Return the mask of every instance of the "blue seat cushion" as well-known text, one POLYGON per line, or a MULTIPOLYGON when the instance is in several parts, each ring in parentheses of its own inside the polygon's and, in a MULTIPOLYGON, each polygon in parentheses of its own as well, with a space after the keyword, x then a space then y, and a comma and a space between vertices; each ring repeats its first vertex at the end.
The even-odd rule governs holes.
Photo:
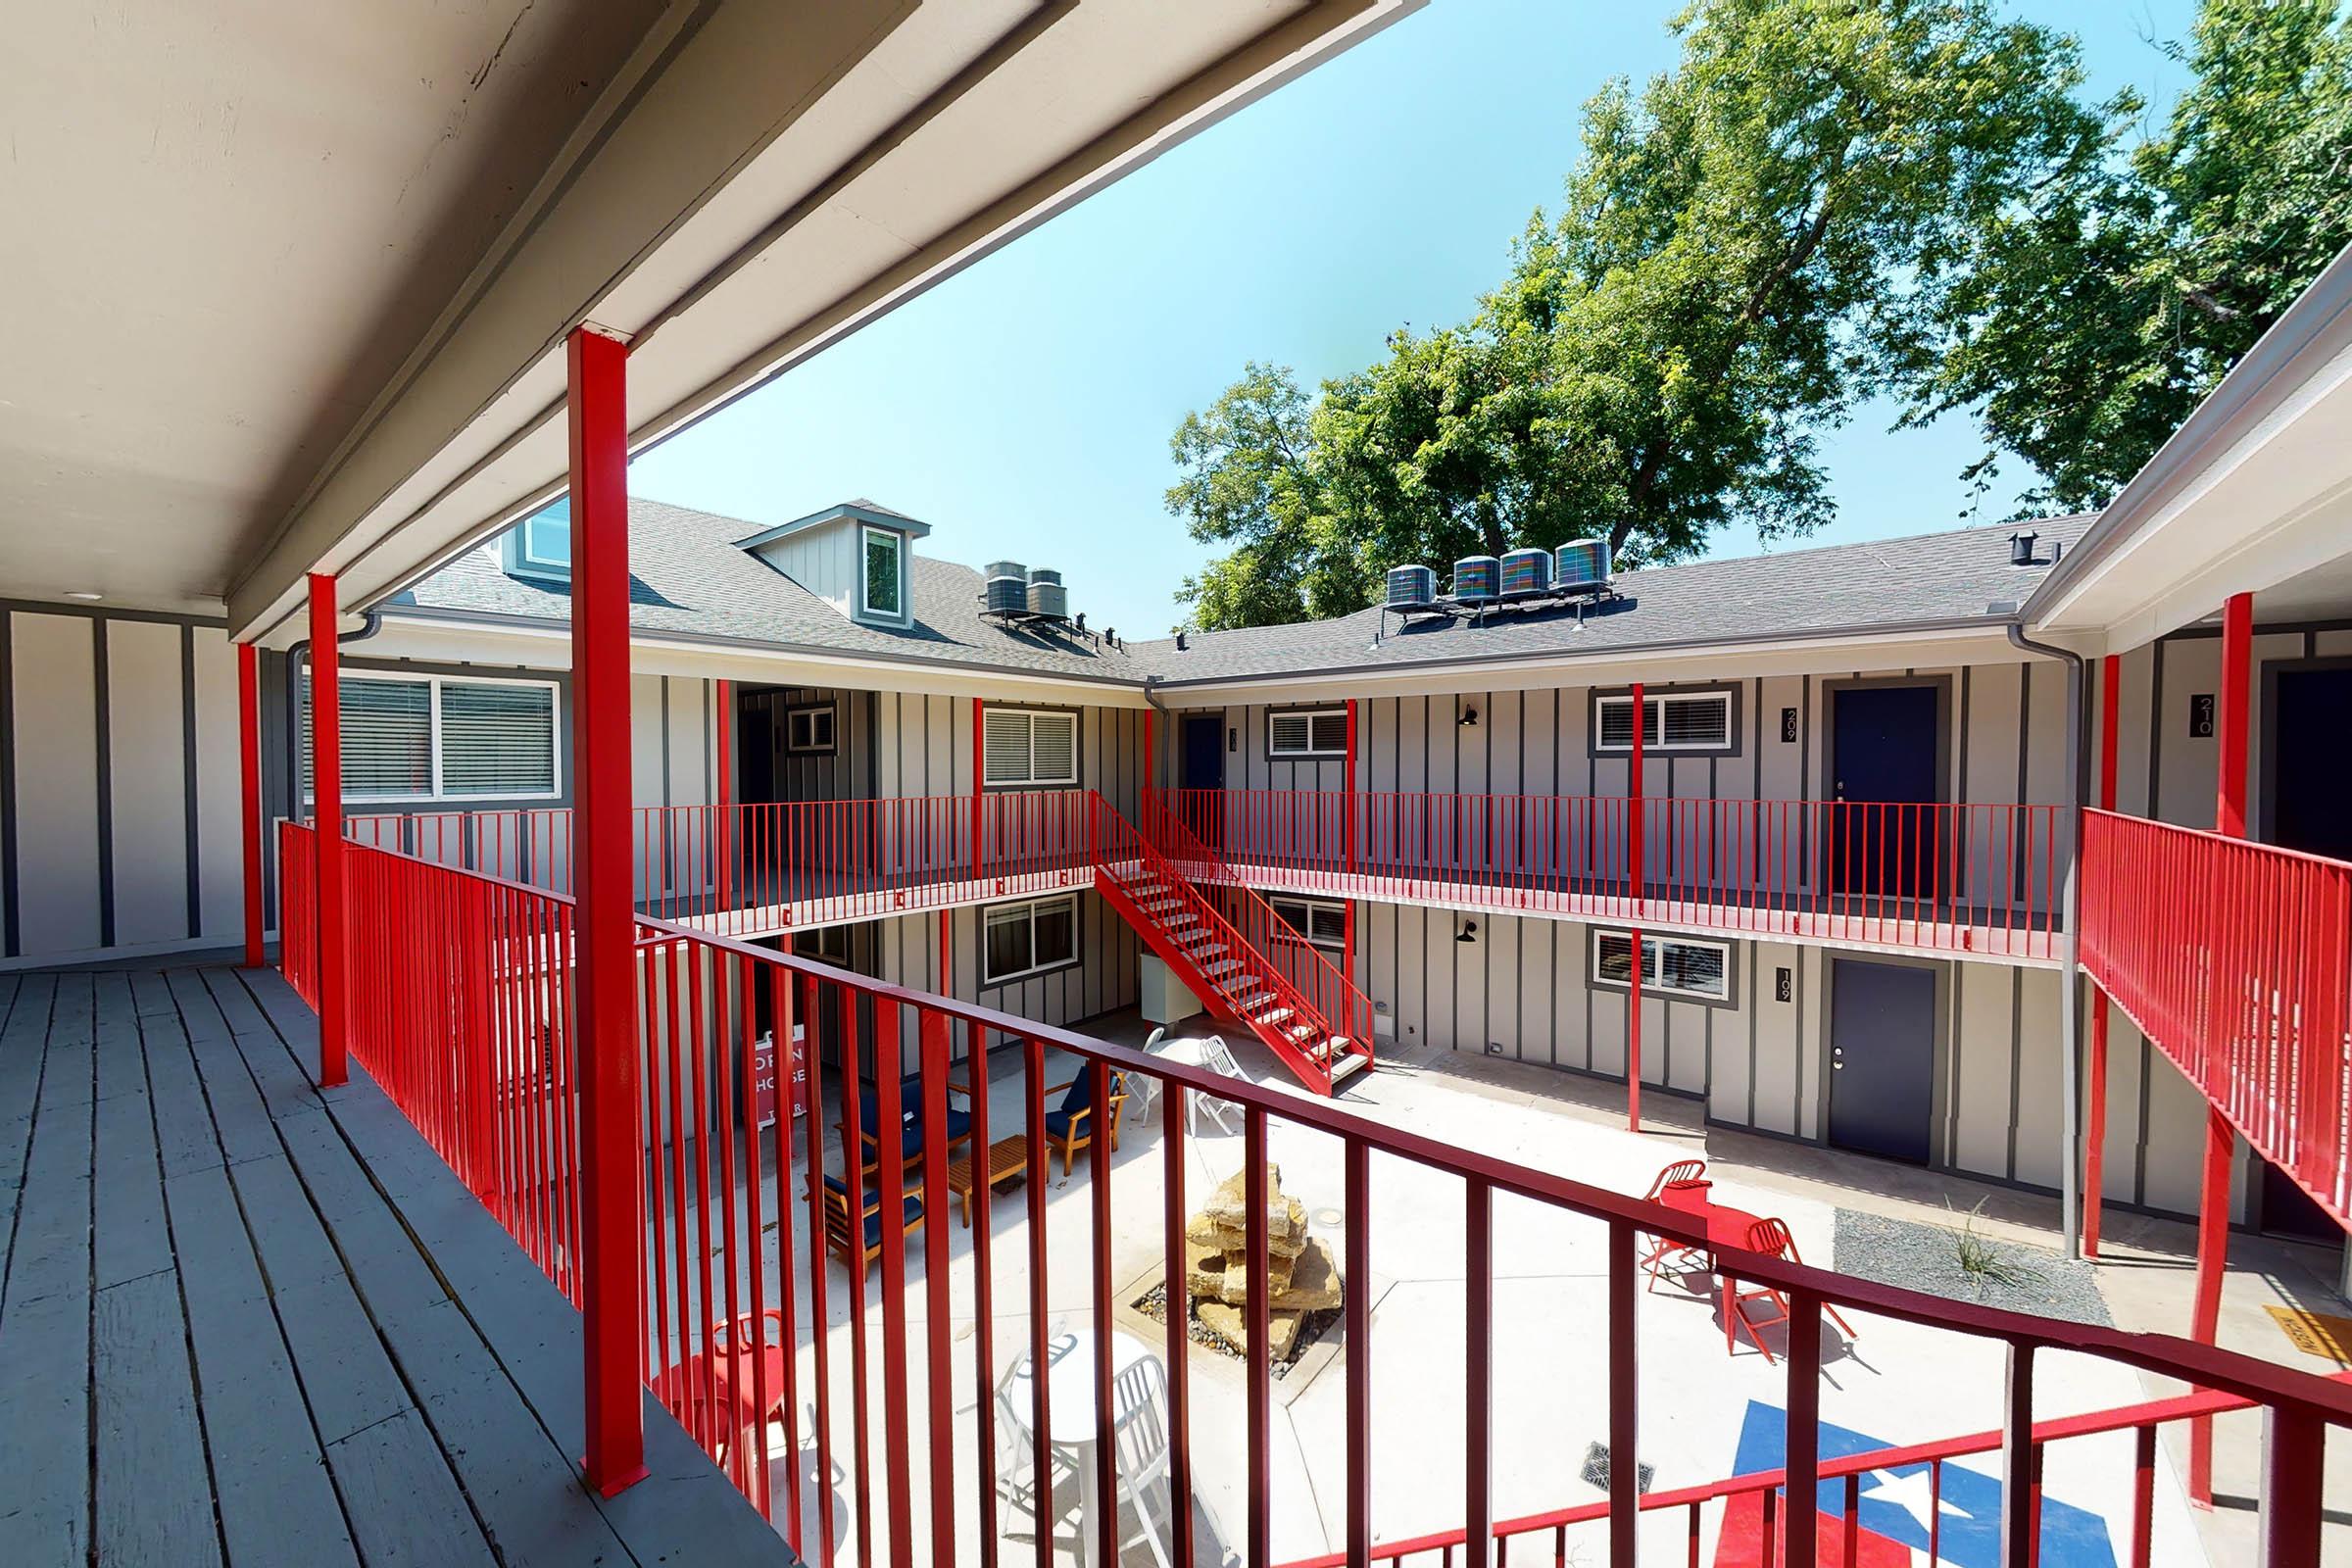
MULTIPOLYGON (((1072 1125, 1083 1113, 1092 1108, 1092 1089, 1093 1075, 1091 1069, 1082 1069, 1070 1086, 1059 1107, 1048 1111, 1042 1121, 1049 1138, 1058 1141, 1067 1140, 1072 1125)), ((1115 1096, 1123 1090, 1123 1075, 1114 1072, 1110 1077, 1110 1091, 1115 1096)))
MULTIPOLYGON (((881 1239, 881 1196, 878 1190, 870 1185, 864 1194, 864 1222, 862 1226, 863 1242, 867 1248, 878 1246, 881 1239)), ((923 1204, 919 1192, 909 1190, 904 1197, 903 1213, 905 1226, 910 1226, 923 1216, 923 1204)), ((844 1208, 848 1204, 850 1194, 847 1184, 839 1178, 827 1173, 822 1179, 827 1190, 841 1199, 844 1208)))
MULTIPOLYGON (((901 1082, 902 1156, 910 1159, 921 1155, 924 1141, 921 1119, 921 1082, 919 1077, 908 1077, 901 1082)), ((861 1097, 858 1116, 861 1143, 875 1152, 879 1152, 879 1098, 869 1093, 861 1097)), ((951 1104, 944 1115, 944 1141, 952 1143, 969 1135, 971 1120, 970 1112, 951 1104)))

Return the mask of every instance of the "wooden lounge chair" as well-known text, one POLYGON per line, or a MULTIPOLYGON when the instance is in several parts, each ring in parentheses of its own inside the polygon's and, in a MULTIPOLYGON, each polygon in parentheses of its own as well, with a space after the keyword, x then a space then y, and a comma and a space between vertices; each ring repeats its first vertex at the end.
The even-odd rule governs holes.
MULTIPOLYGON (((1064 1085, 1048 1086, 1047 1095, 1059 1088, 1067 1091, 1059 1106, 1048 1110, 1043 1118, 1049 1163, 1054 1151, 1059 1150, 1062 1161, 1062 1180, 1066 1182, 1072 1170, 1076 1152, 1090 1146, 1097 1130, 1096 1108, 1093 1102, 1093 1071, 1088 1064, 1064 1085)), ((1109 1104, 1106 1116, 1106 1134, 1111 1152, 1117 1151, 1121 1109, 1129 1097, 1123 1072, 1109 1073, 1109 1104)))
MULTIPOLYGON (((900 1123, 902 1131, 902 1154, 906 1170, 918 1169, 924 1152, 923 1087, 919 1073, 903 1078, 900 1085, 900 1123)), ((876 1172, 887 1146, 879 1136, 879 1097, 869 1085, 860 1091, 858 1142, 865 1173, 876 1172)), ((944 1125, 944 1152, 952 1152, 970 1140, 972 1116, 967 1106, 959 1106, 953 1102, 959 1096, 968 1099, 969 1089, 957 1081, 948 1085, 951 1099, 944 1125)), ((842 1129, 845 1148, 849 1144, 847 1124, 842 1129)))
MULTIPOLYGON (((826 1173, 822 1179, 824 1222, 827 1248, 847 1263, 871 1262, 879 1253, 885 1232, 878 1185, 869 1182, 864 1186, 862 1224, 852 1222, 850 1188, 840 1179, 826 1173)), ((910 1234, 921 1226, 925 1218, 920 1189, 909 1183, 905 1194, 902 1234, 910 1234)))

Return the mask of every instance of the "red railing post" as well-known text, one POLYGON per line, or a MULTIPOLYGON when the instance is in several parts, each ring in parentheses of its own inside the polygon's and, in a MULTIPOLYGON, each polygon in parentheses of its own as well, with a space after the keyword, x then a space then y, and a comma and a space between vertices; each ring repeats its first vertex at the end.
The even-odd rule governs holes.
POLYGON ((583 1217, 582 1302, 588 1484, 611 1496, 645 1477, 640 1368, 644 1251, 636 1004, 635 907, 632 889, 629 592, 624 344, 593 328, 579 327, 567 339, 572 580, 571 653, 577 708, 574 723, 576 945, 583 1217))
POLYGON ((263 835, 261 789, 258 651, 251 642, 237 645, 242 869, 243 873, 244 967, 259 968, 264 963, 263 835))
MULTIPOLYGON (((2105 1139, 2109 1030, 2109 1000, 2102 986, 2093 983, 2090 996, 2088 1096, 2085 1136, 2086 1150, 2083 1197, 2082 1249, 2085 1257, 2097 1258, 2103 1216, 2103 1147, 2105 1139)), ((2115 810, 2119 744, 2120 658, 2110 654, 2101 662, 2098 807, 2101 811, 2115 810)), ((2084 901, 2081 892, 2077 893, 2078 926, 2084 901)), ((2078 866, 2082 862, 2082 845, 2074 846, 2078 866)))
POLYGON ((1343 830, 1346 836, 1345 866, 1350 876, 1356 872, 1358 865, 1356 823, 1357 803, 1358 708, 1356 699, 1348 699, 1346 704, 1345 809, 1343 815, 1343 830))
MULTIPOLYGON (((2249 725, 2247 710, 2251 683, 2252 595, 2243 593, 2232 596, 2225 605, 2218 721, 2219 759, 2215 827, 2218 833, 2233 838, 2244 838, 2249 725)), ((2192 1306, 2191 1337, 2203 1344, 2216 1344, 2230 1223, 2230 1171, 2234 1153, 2234 1134, 2218 1099, 2210 1100, 2201 1173, 2195 1289, 2192 1306)), ((2191 1422, 2189 1437, 2189 1488, 2191 1503, 2200 1508, 2212 1507, 2212 1420, 2203 1416, 2191 1422)), ((2209 1080, 2199 1085, 2211 1096, 2220 1088, 2209 1080)))
POLYGON ((733 909, 734 859, 731 806, 733 795, 730 740, 733 728, 732 682, 721 679, 714 683, 715 798, 713 843, 716 912, 733 909))
POLYGON ((1643 745, 1646 713, 1643 683, 1637 681, 1631 687, 1632 734, 1628 782, 1629 849, 1629 885, 1636 918, 1630 933, 1631 975, 1628 1007, 1628 1119, 1631 1130, 1641 1130, 1642 1050, 1642 943, 1641 920, 1645 895, 1643 783, 1643 745))
POLYGON ((308 577, 310 642, 314 819, 317 868, 315 882, 318 936, 316 959, 319 1024, 318 1084, 324 1088, 345 1083, 349 1021, 348 910, 344 891, 344 829, 341 797, 339 727, 339 658, 336 580, 331 574, 313 572, 308 577))

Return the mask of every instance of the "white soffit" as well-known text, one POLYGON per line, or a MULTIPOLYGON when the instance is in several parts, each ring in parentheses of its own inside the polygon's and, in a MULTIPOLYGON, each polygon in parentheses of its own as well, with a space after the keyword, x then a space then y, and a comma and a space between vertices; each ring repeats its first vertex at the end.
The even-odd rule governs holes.
POLYGON ((808 48, 808 30, 745 0, 718 0, 710 18, 657 66, 625 120, 585 160, 538 230, 520 237, 441 359, 418 370, 406 397, 379 411, 374 438, 350 450, 229 598, 236 630, 290 638, 301 571, 318 563, 341 572, 347 606, 378 598, 559 491, 566 464, 562 331, 583 318, 630 336, 631 446, 639 450, 781 371, 1238 107, 1421 4, 1421 0, 1054 0, 829 7, 824 51, 808 48), (656 155, 748 93, 776 117, 776 74, 760 61, 789 61, 805 86, 782 124, 716 179, 698 185, 667 225, 614 266, 584 270, 577 253, 609 238, 605 208, 628 183, 608 167, 642 161, 653 183, 667 166, 656 155), (583 238, 554 248, 569 222, 583 238))

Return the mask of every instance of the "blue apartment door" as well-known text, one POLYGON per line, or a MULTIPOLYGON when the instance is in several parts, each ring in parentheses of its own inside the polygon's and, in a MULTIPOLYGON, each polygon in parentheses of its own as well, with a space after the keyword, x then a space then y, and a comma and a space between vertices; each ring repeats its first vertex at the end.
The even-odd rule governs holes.
POLYGON ((1936 891, 1936 833, 1933 804, 1937 798, 1937 688, 1930 685, 1841 687, 1833 693, 1831 772, 1834 799, 1847 804, 1834 810, 1828 829, 1832 894, 1911 897, 1936 891))
POLYGON ((1838 957, 1831 962, 1831 1065, 1829 1142, 1838 1147, 1922 1164, 1930 1160, 1934 1079, 1936 972, 1930 968, 1838 957))
POLYGON ((1181 795, 1179 813, 1186 826, 1211 847, 1223 847, 1223 803, 1220 793, 1224 784, 1224 716, 1220 713, 1187 714, 1182 721, 1181 795))

